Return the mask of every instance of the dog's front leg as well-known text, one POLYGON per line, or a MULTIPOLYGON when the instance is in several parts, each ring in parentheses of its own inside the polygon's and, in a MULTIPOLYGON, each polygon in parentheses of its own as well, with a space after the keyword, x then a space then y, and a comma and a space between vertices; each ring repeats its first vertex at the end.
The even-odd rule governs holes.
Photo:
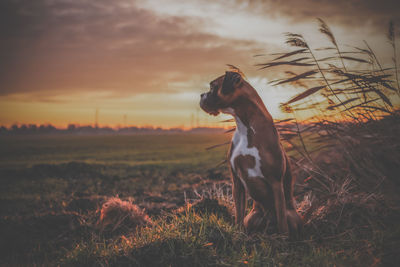
POLYGON ((235 207, 235 222, 240 228, 243 227, 243 223, 245 214, 246 206, 246 193, 245 188, 240 179, 234 171, 232 169, 232 179, 233 181, 232 188, 235 207))

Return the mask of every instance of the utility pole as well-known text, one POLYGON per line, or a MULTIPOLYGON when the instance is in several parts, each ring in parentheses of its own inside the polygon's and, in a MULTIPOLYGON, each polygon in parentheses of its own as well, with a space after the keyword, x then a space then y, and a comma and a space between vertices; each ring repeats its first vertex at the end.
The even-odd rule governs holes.
POLYGON ((199 110, 197 107, 196 112, 196 126, 198 129, 199 125, 199 110))
POLYGON ((98 108, 96 108, 95 113, 95 128, 98 129, 98 117, 99 113, 98 108))

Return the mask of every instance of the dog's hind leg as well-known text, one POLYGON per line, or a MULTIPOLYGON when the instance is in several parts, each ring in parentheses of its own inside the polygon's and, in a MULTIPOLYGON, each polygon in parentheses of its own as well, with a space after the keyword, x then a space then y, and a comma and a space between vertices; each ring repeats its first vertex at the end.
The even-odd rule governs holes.
POLYGON ((286 202, 285 198, 283 185, 281 182, 275 181, 274 181, 271 186, 272 186, 272 190, 273 192, 275 209, 278 228, 279 233, 288 233, 288 224, 287 217, 286 202))
POLYGON ((245 227, 247 232, 250 233, 257 231, 264 230, 267 225, 267 219, 265 216, 273 211, 274 211, 274 202, 272 190, 270 186, 263 177, 258 177, 254 178, 250 178, 246 180, 247 189, 250 196, 253 200, 253 208, 251 212, 246 217, 244 221, 245 227))
POLYGON ((267 225, 266 222, 265 214, 266 214, 263 210, 262 205, 255 201, 253 201, 253 208, 249 214, 245 217, 244 222, 245 229, 248 234, 250 234, 257 231, 261 231, 265 229, 267 225))
POLYGON ((293 195, 293 188, 295 180, 292 174, 291 169, 290 163, 287 156, 285 154, 286 162, 286 168, 283 182, 287 213, 287 218, 290 234, 293 238, 299 238, 302 230, 303 224, 302 220, 300 216, 297 212, 293 195))

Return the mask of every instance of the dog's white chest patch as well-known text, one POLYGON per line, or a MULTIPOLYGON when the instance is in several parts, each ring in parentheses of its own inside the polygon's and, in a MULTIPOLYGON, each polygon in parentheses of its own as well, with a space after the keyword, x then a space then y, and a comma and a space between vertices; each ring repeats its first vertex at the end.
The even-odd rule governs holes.
POLYGON ((237 116, 236 121, 237 127, 234 135, 232 140, 233 144, 233 148, 230 160, 231 165, 233 170, 236 172, 235 166, 235 162, 236 157, 242 155, 244 156, 249 155, 255 158, 255 166, 248 169, 248 178, 263 177, 261 170, 261 161, 259 152, 256 147, 248 147, 248 129, 241 121, 237 116))

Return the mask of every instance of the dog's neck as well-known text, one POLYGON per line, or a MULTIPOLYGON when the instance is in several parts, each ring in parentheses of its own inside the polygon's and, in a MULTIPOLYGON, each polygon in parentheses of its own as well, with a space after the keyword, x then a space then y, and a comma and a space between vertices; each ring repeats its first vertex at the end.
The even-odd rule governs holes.
POLYGON ((245 97, 241 97, 234 102, 230 107, 223 110, 223 112, 232 115, 235 119, 238 130, 240 127, 246 127, 247 129, 251 129, 255 133, 258 128, 270 127, 273 126, 273 121, 272 117, 264 105, 261 99, 255 90, 251 87, 252 91, 245 97))

